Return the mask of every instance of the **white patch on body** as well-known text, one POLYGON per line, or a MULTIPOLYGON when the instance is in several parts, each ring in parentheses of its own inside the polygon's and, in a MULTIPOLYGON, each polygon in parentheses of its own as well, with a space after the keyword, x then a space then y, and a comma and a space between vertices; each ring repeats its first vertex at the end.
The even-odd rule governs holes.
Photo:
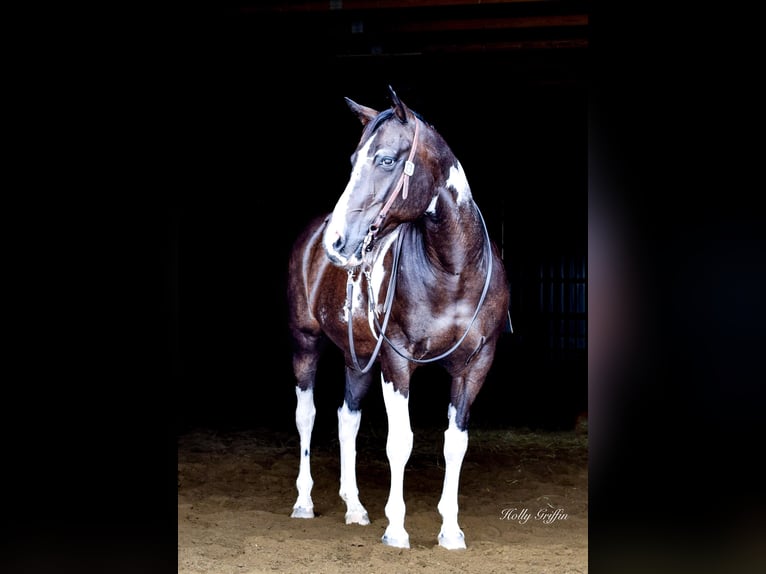
MULTIPOLYGON (((363 293, 361 285, 361 280, 362 274, 358 273, 352 278, 352 295, 351 308, 352 316, 358 312, 362 306, 363 300, 363 293)), ((348 314, 349 305, 348 298, 345 298, 341 313, 341 320, 348 323, 349 319, 349 312, 348 314)))
POLYGON ((395 230, 383 239, 382 243, 376 253, 376 255, 371 267, 370 278, 374 306, 372 312, 368 311, 368 322, 373 336, 377 339, 378 337, 374 321, 374 315, 379 305, 382 306, 385 301, 380 300, 381 286, 386 274, 386 270, 384 266, 385 257, 391 247, 397 239, 400 232, 400 227, 395 230))
POLYGON ((460 472, 464 456, 467 450, 468 438, 467 430, 460 430, 456 423, 456 408, 450 404, 448 408, 448 427, 444 434, 444 442, 445 474, 442 494, 438 505, 438 509, 442 517, 442 527, 438 539, 441 546, 450 549, 460 549, 466 547, 463 531, 459 527, 457 519, 458 513, 458 491, 460 472))
POLYGON ((338 238, 346 236, 346 216, 351 195, 354 190, 362 178, 365 169, 372 165, 373 158, 368 157, 369 150, 378 135, 373 135, 362 147, 357 155, 357 160, 352 169, 352 173, 345 189, 341 196, 337 202, 327 225, 323 238, 323 244, 325 249, 344 264, 347 262, 347 258, 341 255, 334 249, 333 244, 338 238))
POLYGON ((457 325, 465 330, 475 311, 474 307, 466 301, 461 300, 457 302, 449 308, 441 315, 431 318, 427 327, 429 333, 439 333, 450 330, 457 325))
POLYGON ((313 485, 313 481, 310 470, 310 443, 316 412, 313 397, 313 389, 302 390, 296 385, 297 406, 296 411, 296 424, 300 438, 300 447, 301 451, 299 472, 296 484, 298 496, 291 516, 295 518, 313 518, 314 516, 311 492, 313 485))
POLYGON ((438 195, 435 195, 432 199, 427 208, 425 213, 431 214, 432 215, 436 213, 436 207, 438 199, 438 195))
POLYGON ((456 193, 455 201, 459 204, 473 200, 469 185, 461 164, 457 160, 457 165, 450 167, 449 175, 446 182, 446 185, 455 189, 456 193))
POLYGON ((404 527, 404 521, 406 509, 403 496, 404 469, 412 450, 413 440, 408 407, 408 398, 394 390, 394 383, 387 383, 381 374, 382 387, 388 422, 388 431, 386 449, 389 462, 391 479, 390 490, 385 512, 389 524, 382 538, 384 543, 391 546, 403 548, 409 548, 409 536, 404 527))
POLYGON ((338 433, 340 445, 340 487, 339 494, 346 503, 347 511, 345 516, 346 524, 355 523, 365 525, 370 524, 368 513, 359 500, 355 469, 356 455, 356 440, 361 418, 361 411, 351 411, 344 400, 342 407, 338 409, 338 433))

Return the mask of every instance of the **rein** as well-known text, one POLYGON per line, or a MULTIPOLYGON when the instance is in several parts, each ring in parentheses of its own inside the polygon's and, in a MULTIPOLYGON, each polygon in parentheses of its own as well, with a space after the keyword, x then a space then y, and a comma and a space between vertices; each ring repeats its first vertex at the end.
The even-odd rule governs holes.
MULTIPOLYGON (((488 257, 488 268, 484 286, 478 303, 475 311, 464 333, 452 347, 446 351, 436 356, 425 359, 418 359, 406 355, 401 351, 397 349, 384 333, 390 312, 390 308, 386 309, 386 315, 382 328, 377 319, 377 316, 373 315, 376 325, 380 332, 380 335, 399 356, 411 362, 423 364, 438 361, 448 356, 460 346, 467 335, 476 319, 487 294, 491 280, 493 261, 490 245, 490 240, 486 224, 479 208, 476 206, 478 212, 485 232, 485 253, 488 257)), ((396 275, 398 264, 398 252, 392 270, 392 278, 396 275)), ((368 280, 368 300, 372 295, 372 291, 368 280)), ((388 304, 389 298, 387 293, 386 303, 388 304)))
MULTIPOLYGON (((348 270, 347 291, 348 313, 348 333, 350 354, 355 368, 364 374, 371 369, 379 353, 384 339, 398 355, 411 362, 423 364, 438 361, 448 356, 461 345, 474 323, 486 297, 491 280, 493 261, 490 238, 485 221, 478 206, 474 204, 482 224, 485 236, 484 250, 488 261, 487 273, 483 289, 475 311, 464 333, 452 347, 439 355, 425 359, 417 359, 407 355, 395 347, 393 343, 385 334, 392 308, 403 238, 401 231, 397 237, 392 267, 384 307, 384 317, 382 326, 376 315, 369 266, 364 272, 367 281, 368 295, 368 311, 372 313, 375 324, 379 332, 376 345, 368 363, 363 369, 360 365, 355 350, 353 334, 352 300, 353 294, 353 270, 348 270)), ((403 189, 402 198, 407 199, 409 178, 414 172, 414 165, 412 161, 418 141, 419 123, 416 119, 414 140, 402 174, 394 191, 370 227, 363 244, 365 252, 372 250, 372 242, 399 191, 403 189)))
POLYGON ((350 351, 355 368, 364 374, 369 371, 376 359, 384 339, 393 347, 392 343, 383 335, 388 323, 390 316, 395 288, 396 277, 398 268, 402 242, 402 233, 397 237, 391 274, 384 305, 385 311, 383 324, 381 328, 374 310, 374 299, 372 291, 370 273, 369 268, 364 271, 368 287, 368 310, 373 313, 376 325, 383 336, 377 338, 377 343, 368 363, 363 369, 360 365, 355 352, 353 333, 352 303, 353 289, 353 270, 348 270, 347 290, 348 312, 348 334, 350 351))

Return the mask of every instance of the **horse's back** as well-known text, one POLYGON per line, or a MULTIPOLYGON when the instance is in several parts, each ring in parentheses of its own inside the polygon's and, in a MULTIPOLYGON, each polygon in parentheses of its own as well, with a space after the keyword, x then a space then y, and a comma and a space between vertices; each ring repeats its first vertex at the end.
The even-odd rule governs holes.
POLYGON ((318 336, 327 326, 322 324, 320 307, 327 306, 328 299, 343 302, 342 288, 345 284, 345 272, 333 266, 326 254, 322 245, 322 239, 328 216, 320 216, 311 221, 298 237, 293 245, 290 257, 288 272, 288 287, 289 325, 294 338, 299 338, 308 333, 318 336))
POLYGON ((299 276, 306 263, 309 258, 313 258, 313 254, 316 249, 321 248, 321 239, 323 230, 327 220, 327 216, 316 216, 302 231, 296 239, 292 247, 289 266, 289 277, 291 284, 297 275, 299 276))
POLYGON ((309 301, 310 295, 309 280, 312 275, 318 249, 321 249, 321 238, 327 216, 319 216, 312 220, 303 230, 296 239, 291 250, 288 268, 287 292, 289 311, 289 322, 291 329, 306 327, 300 324, 306 321, 312 323, 309 311, 309 301))

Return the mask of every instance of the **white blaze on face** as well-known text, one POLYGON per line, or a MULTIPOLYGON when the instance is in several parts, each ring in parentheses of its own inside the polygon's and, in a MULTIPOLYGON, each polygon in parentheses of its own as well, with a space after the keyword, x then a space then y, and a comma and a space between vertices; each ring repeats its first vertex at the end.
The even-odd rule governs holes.
POLYGON ((377 135, 373 135, 362 147, 358 152, 356 162, 352 168, 352 173, 345 189, 338 201, 328 222, 323 239, 324 247, 329 253, 344 263, 348 260, 346 257, 341 256, 333 246, 337 239, 345 236, 347 232, 346 225, 346 219, 350 198, 352 193, 359 183, 366 169, 372 165, 373 158, 369 157, 369 151, 377 135))
POLYGON ((451 165, 450 169, 449 176, 446 182, 447 186, 455 189, 456 193, 455 202, 459 204, 472 200, 472 196, 469 185, 461 164, 458 160, 456 167, 451 165))

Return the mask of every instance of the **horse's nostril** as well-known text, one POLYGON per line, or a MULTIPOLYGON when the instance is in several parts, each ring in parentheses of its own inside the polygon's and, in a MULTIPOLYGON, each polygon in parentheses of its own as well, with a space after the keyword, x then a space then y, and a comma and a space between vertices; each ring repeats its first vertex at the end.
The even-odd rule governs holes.
POLYGON ((342 237, 338 237, 333 243, 332 245, 335 250, 339 252, 343 246, 344 242, 342 237))

